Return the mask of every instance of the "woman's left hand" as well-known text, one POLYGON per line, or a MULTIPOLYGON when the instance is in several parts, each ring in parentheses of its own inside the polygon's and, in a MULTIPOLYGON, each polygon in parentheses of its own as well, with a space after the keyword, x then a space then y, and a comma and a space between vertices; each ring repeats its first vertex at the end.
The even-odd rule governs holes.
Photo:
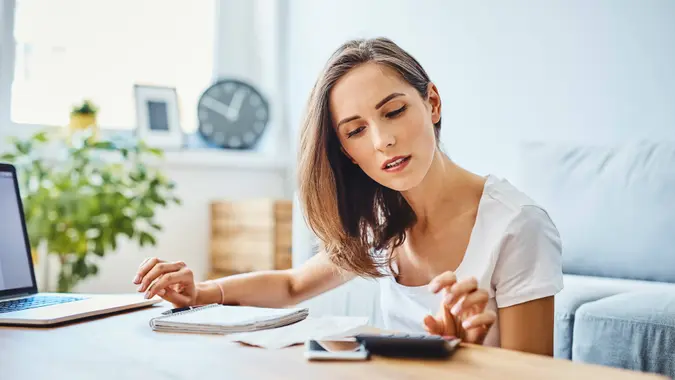
POLYGON ((456 276, 453 272, 444 272, 433 279, 428 286, 433 293, 443 292, 443 298, 436 316, 427 315, 424 320, 425 329, 431 334, 435 335, 460 337, 464 341, 469 343, 482 344, 490 328, 496 320, 496 314, 490 310, 486 310, 489 297, 487 291, 478 288, 478 281, 474 278, 469 278, 458 282, 456 276))

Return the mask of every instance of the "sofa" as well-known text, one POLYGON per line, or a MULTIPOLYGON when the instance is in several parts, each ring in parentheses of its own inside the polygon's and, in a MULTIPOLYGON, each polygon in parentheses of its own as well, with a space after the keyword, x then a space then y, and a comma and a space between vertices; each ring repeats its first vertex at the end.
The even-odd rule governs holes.
POLYGON ((560 232, 563 244, 564 290, 555 297, 555 357, 576 361, 663 374, 675 378, 675 142, 638 142, 609 145, 588 145, 569 143, 526 142, 520 146, 516 177, 512 182, 546 209, 560 232))

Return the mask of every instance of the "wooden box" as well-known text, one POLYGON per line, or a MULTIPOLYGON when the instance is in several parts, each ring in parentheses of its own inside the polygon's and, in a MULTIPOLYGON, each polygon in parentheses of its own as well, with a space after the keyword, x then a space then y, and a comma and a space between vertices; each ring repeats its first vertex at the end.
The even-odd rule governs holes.
POLYGON ((288 269, 292 267, 291 245, 292 239, 292 200, 258 199, 234 201, 216 201, 211 203, 211 272, 208 278, 215 278, 233 274, 262 270, 283 269, 288 269))

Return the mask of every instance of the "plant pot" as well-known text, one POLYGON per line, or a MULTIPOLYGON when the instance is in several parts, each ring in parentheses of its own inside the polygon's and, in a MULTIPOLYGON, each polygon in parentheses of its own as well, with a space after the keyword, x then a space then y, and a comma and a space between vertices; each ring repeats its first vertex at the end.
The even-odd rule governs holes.
POLYGON ((70 115, 69 132, 70 135, 77 132, 88 129, 92 130, 92 138, 95 139, 98 137, 98 128, 97 123, 96 114, 90 114, 74 113, 70 115))

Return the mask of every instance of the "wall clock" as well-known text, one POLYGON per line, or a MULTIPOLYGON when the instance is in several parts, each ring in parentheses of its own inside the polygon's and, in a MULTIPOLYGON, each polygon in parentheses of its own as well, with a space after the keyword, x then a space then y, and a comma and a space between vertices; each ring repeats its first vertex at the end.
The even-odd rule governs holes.
POLYGON ((198 132, 206 141, 216 146, 229 149, 249 149, 255 146, 265 130, 269 120, 269 103, 255 87, 242 81, 234 79, 224 79, 218 81, 205 90, 198 102, 198 132))

